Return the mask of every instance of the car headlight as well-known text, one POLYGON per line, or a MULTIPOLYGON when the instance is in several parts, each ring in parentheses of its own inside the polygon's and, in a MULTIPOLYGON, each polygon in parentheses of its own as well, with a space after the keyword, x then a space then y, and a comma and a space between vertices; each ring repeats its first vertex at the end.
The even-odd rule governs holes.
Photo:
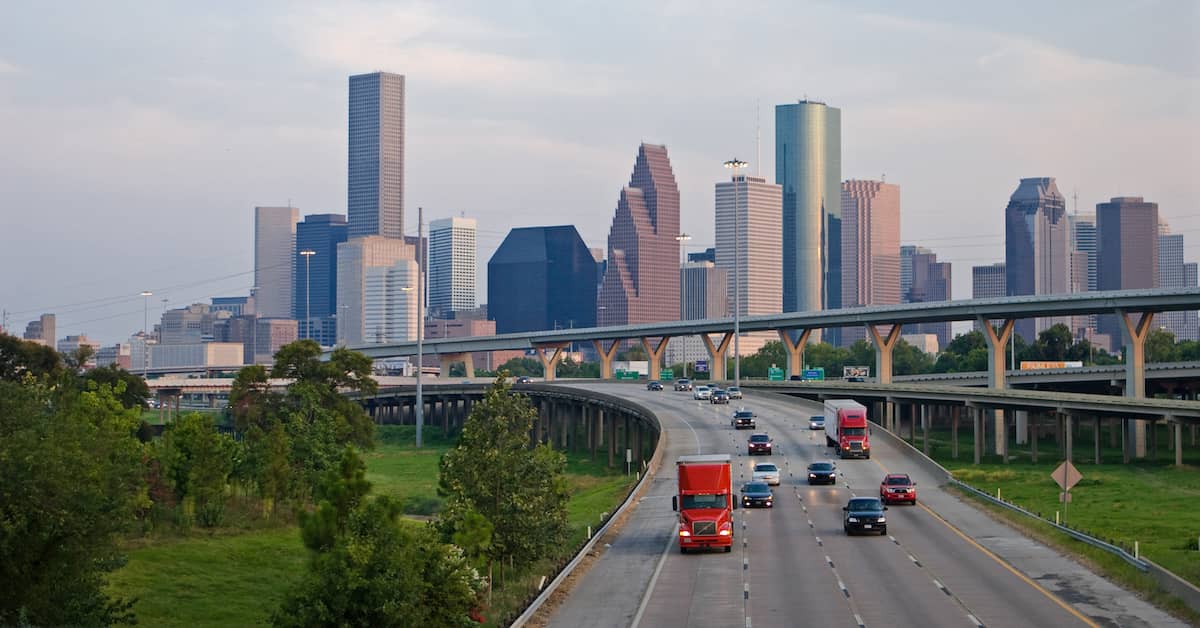
POLYGON ((682 537, 690 537, 691 533, 687 530, 681 529, 679 532, 679 536, 682 537))
POLYGON ((809 473, 809 478, 816 478, 816 474, 812 473, 809 473))
POLYGON ((886 517, 880 516, 877 520, 878 523, 885 523, 886 521, 886 517))
POLYGON ((846 520, 850 523, 858 523, 858 519, 855 517, 850 517, 846 520))

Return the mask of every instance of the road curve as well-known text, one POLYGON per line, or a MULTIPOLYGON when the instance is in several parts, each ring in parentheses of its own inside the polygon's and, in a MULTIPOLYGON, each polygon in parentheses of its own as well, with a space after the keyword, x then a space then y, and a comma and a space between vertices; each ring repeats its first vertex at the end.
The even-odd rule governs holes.
MULTIPOLYGON (((584 576, 548 622, 555 627, 788 626, 1055 626, 1181 626, 1185 625, 1068 559, 1004 526, 935 486, 936 481, 905 461, 906 454, 882 439, 873 440, 873 459, 836 461, 840 475, 836 486, 809 487, 804 473, 808 462, 829 459, 822 433, 807 430, 807 416, 820 412, 818 404, 771 393, 749 391, 742 404, 758 413, 759 430, 771 433, 777 447, 773 456, 749 458, 744 454, 748 431, 734 431, 728 422, 733 407, 693 401, 689 393, 651 392, 629 383, 620 392, 656 411, 665 429, 663 467, 615 540, 584 576), (669 502, 676 489, 673 459, 693 453, 730 453, 734 458, 735 491, 749 478, 752 461, 770 459, 785 471, 774 509, 736 510, 734 552, 679 555, 674 537, 676 517, 669 502), (887 511, 889 536, 847 537, 841 529, 841 508, 852 495, 877 495, 879 479, 888 472, 908 472, 918 483, 920 502, 915 506, 893 506, 887 511)), ((572 384, 612 393, 615 384, 572 384)))

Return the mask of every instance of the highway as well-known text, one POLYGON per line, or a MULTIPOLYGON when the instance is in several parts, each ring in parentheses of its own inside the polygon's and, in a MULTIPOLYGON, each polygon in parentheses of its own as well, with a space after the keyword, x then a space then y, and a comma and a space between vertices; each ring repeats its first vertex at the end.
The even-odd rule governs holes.
MULTIPOLYGON (((872 438, 872 460, 834 460, 840 474, 836 486, 807 486, 806 464, 830 458, 822 432, 808 430, 807 416, 820 413, 820 405, 772 393, 748 392, 746 400, 726 406, 694 401, 687 392, 652 392, 631 384, 622 386, 621 394, 648 406, 659 415, 667 434, 662 468, 620 533, 552 617, 548 625, 565 627, 782 626, 1079 626, 1181 626, 1185 625, 1065 558, 994 521, 935 486, 934 480, 906 462, 899 447, 880 437, 872 438), (676 517, 670 502, 675 491, 674 460, 682 454, 730 453, 734 460, 734 492, 749 478, 753 462, 771 460, 784 471, 773 509, 736 510, 734 551, 680 555, 674 537, 676 517), (878 495, 878 484, 886 472, 907 472, 918 482, 919 504, 888 507, 888 536, 846 536, 842 529, 842 507, 852 495, 878 495), (728 418, 740 404, 758 413, 758 429, 773 436, 776 448, 772 456, 745 456, 749 430, 733 431, 728 418)), ((579 385, 612 393, 614 384, 579 385)))

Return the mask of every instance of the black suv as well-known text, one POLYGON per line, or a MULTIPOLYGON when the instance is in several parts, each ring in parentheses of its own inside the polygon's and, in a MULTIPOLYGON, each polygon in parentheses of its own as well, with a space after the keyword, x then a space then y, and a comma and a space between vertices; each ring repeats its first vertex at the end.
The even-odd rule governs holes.
POLYGON ((756 428, 756 424, 755 415, 752 411, 744 409, 740 409, 735 412, 731 421, 731 425, 737 429, 748 428, 752 429, 756 428))
POLYGON ((843 507, 844 515, 844 530, 848 536, 857 532, 877 532, 881 535, 887 535, 887 523, 884 513, 887 509, 878 497, 855 497, 850 500, 847 506, 843 507))

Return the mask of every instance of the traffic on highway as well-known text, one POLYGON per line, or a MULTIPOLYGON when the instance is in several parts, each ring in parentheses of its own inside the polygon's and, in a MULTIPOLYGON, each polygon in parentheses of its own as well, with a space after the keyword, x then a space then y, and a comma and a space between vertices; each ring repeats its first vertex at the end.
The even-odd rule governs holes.
POLYGON ((741 390, 744 397, 731 406, 712 404, 693 389, 662 393, 631 392, 629 396, 657 413, 666 431, 664 458, 655 480, 610 547, 586 573, 548 623, 552 626, 976 626, 1099 626, 1110 616, 1114 625, 1182 625, 1169 616, 986 517, 944 491, 877 432, 883 428, 868 421, 859 424, 857 404, 818 404, 771 393, 741 390), (984 543, 1030 555, 1045 552, 1034 564, 1046 572, 1024 574, 984 543), (738 414, 754 418, 753 435, 739 430, 738 414), (820 429, 814 429, 814 416, 824 416, 820 429))

